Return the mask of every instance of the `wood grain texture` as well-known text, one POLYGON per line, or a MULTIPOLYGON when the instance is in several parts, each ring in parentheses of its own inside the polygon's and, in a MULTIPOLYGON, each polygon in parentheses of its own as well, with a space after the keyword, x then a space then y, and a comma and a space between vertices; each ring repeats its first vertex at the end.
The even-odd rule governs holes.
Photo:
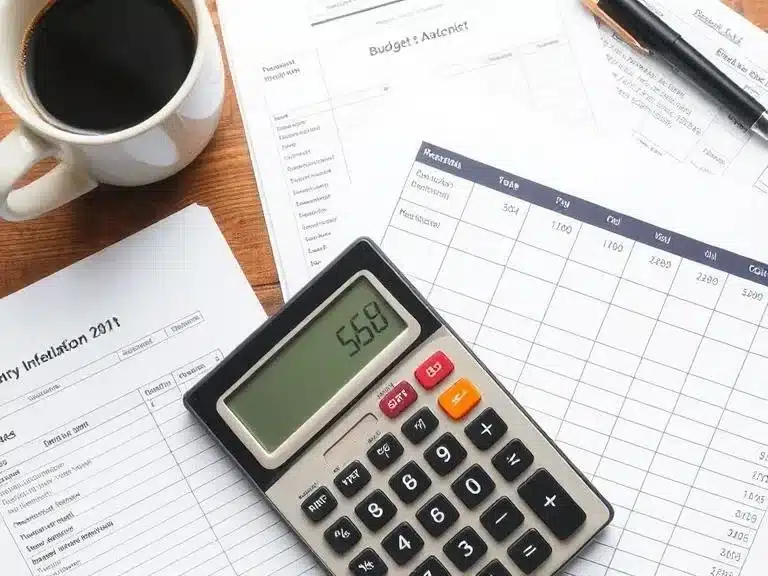
MULTIPOLYGON (((229 76, 222 122, 212 142, 198 159, 181 174, 159 183, 141 188, 128 189, 104 186, 74 202, 30 223, 14 224, 0 221, 0 298, 16 291, 106 247, 192 203, 199 203, 209 207, 255 291, 268 313, 274 313, 282 303, 276 272, 239 111, 229 76)), ((760 25, 768 28, 768 0, 722 0, 760 25)), ((0 99, 0 137, 11 131, 15 124, 15 117, 0 99)), ((214 0, 208 0, 218 31, 219 25, 214 0)))

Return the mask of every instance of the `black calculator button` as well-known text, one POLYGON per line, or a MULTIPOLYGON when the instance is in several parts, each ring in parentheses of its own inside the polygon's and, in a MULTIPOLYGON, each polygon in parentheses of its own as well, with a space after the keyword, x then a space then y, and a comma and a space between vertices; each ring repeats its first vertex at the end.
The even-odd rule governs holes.
POLYGON ((487 510, 480 517, 481 524, 496 541, 501 542, 510 536, 524 522, 524 516, 508 497, 503 497, 498 500, 487 510))
POLYGON ((326 487, 321 487, 313 492, 301 505, 302 509, 307 517, 315 524, 326 518, 337 506, 337 501, 331 493, 326 487))
POLYGON ((436 416, 431 412, 429 408, 424 407, 417 412, 406 421, 401 428, 402 432, 411 443, 416 445, 422 442, 433 432, 437 429, 439 422, 436 416))
POLYGON ((441 476, 445 476, 451 472, 464 461, 467 455, 466 451, 451 433, 445 433, 424 452, 424 457, 434 471, 441 476))
POLYGON ((475 464, 468 469, 457 479, 451 485, 453 491, 465 505, 470 509, 474 509, 486 499, 495 490, 495 483, 480 465, 475 464))
POLYGON ((350 498, 354 496, 368 484, 371 479, 371 475, 367 470, 358 460, 349 465, 336 476, 334 483, 338 489, 345 497, 350 498))
POLYGON ((434 556, 430 556, 415 569, 409 576, 450 576, 450 574, 441 562, 434 556))
POLYGON ((372 464, 380 471, 384 470, 396 461, 403 453, 403 447, 399 441, 391 434, 386 434, 368 450, 367 455, 372 464))
POLYGON ((408 523, 404 522, 399 525, 386 536, 381 543, 383 547, 396 564, 402 566, 406 564, 410 561, 420 552, 424 545, 424 541, 408 523))
POLYGON ((352 560, 349 564, 349 571, 355 576, 384 576, 388 571, 388 567, 377 553, 373 549, 367 548, 352 560))
POLYGON ((348 517, 342 517, 332 524, 324 533, 325 539, 331 547, 337 554, 342 555, 346 553, 350 550, 360 541, 362 536, 360 532, 348 517))
POLYGON ((478 576, 512 576, 511 574, 504 566, 501 562, 497 560, 493 560, 478 573, 478 576))
POLYGON ((370 531, 376 532, 386 525, 395 515, 397 511, 396 507, 386 495, 380 490, 376 490, 355 507, 355 512, 358 517, 370 531))
POLYGON ((446 555, 456 567, 459 570, 463 572, 469 570, 487 551, 487 545, 471 527, 465 527, 445 544, 443 550, 446 555))
POLYGON ((526 448, 520 440, 515 439, 510 442, 499 452, 493 457, 492 462, 497 471, 509 482, 516 480, 533 462, 534 458, 530 451, 526 448))
POLYGON ((532 528, 513 544, 508 548, 508 555, 521 571, 526 574, 530 574, 540 566, 551 554, 552 550, 550 546, 539 533, 539 532, 532 528))
POLYGON ((426 474, 415 462, 411 461, 390 478, 389 485, 392 489, 404 503, 410 504, 419 498, 431 485, 431 480, 426 474))
POLYGON ((508 429, 507 425, 496 412, 493 408, 487 408, 465 428, 465 432, 471 441, 479 450, 484 451, 489 449, 506 433, 508 429))
POLYGON ((549 472, 543 469, 539 469, 518 488, 518 493, 537 515, 559 540, 566 540, 587 520, 584 512, 552 476, 549 472))
POLYGON ((419 522, 431 536, 438 538, 457 521, 459 517, 459 513, 447 498, 443 494, 438 494, 431 499, 417 512, 416 516, 419 522))

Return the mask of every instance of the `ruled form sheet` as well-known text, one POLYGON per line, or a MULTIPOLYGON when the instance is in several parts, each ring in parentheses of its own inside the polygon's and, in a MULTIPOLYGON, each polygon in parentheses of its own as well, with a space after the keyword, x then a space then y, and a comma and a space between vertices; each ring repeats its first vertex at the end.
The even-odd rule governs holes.
POLYGON ((251 574, 301 574, 313 570, 313 560, 242 474, 184 408, 181 396, 265 319, 263 310, 208 210, 195 205, 110 248, 0 301, 0 572, 4 575, 217 576, 251 574))
POLYGON ((539 423, 616 507, 615 521, 562 573, 574 576, 764 576, 768 558, 768 393, 768 251, 764 238, 768 204, 761 195, 741 194, 730 185, 685 166, 646 163, 643 158, 615 151, 616 144, 546 124, 545 119, 494 114, 495 104, 479 102, 483 112, 464 117, 450 113, 456 105, 447 97, 404 118, 410 129, 375 134, 393 153, 385 169, 370 168, 370 187, 359 211, 369 233, 539 423))

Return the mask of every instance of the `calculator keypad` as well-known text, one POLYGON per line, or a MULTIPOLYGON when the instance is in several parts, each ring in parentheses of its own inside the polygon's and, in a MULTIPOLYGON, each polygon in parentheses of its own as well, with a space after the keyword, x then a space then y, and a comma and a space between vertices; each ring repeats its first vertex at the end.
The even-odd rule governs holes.
POLYGON ((477 576, 552 575, 550 568, 542 568, 553 554, 553 544, 567 541, 585 522, 585 513, 545 467, 550 460, 538 461, 520 437, 532 444, 496 397, 493 407, 476 384, 464 376, 448 355, 438 350, 413 371, 415 381, 395 381, 395 385, 379 396, 374 407, 382 409, 375 419, 385 423, 378 438, 333 476, 333 485, 317 487, 301 504, 305 515, 321 529, 329 553, 347 563, 351 576, 409 575, 414 576, 446 576, 463 572, 477 576))

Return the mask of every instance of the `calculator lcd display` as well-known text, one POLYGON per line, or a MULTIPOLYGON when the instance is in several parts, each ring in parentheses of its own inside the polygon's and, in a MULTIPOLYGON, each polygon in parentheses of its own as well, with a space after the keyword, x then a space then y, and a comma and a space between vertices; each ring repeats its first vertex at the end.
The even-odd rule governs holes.
POLYGON ((360 277, 333 301, 301 331, 237 389, 224 403, 268 453, 273 452, 357 374, 402 333, 407 330, 407 324, 365 277, 360 277))

